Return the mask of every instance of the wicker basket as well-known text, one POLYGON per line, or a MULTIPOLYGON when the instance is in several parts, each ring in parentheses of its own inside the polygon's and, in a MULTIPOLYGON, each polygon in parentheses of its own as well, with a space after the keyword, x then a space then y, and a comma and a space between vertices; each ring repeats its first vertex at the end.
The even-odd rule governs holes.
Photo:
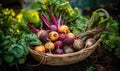
MULTIPOLYGON (((35 51, 29 47, 28 48, 31 54, 36 60, 42 62, 40 63, 45 64, 53 66, 54 66, 69 65, 75 63, 76 63, 85 59, 92 54, 97 47, 98 45, 102 40, 100 37, 96 42, 95 44, 90 47, 86 48, 84 48, 78 51, 73 53, 63 54, 58 55, 58 54, 43 53, 39 53, 35 51)), ((105 12, 105 13, 108 19, 109 16, 107 12, 103 9, 99 9, 96 11, 101 11, 105 12)), ((90 31, 87 31, 82 34, 85 34, 90 31)), ((106 29, 108 26, 107 24, 106 29)))

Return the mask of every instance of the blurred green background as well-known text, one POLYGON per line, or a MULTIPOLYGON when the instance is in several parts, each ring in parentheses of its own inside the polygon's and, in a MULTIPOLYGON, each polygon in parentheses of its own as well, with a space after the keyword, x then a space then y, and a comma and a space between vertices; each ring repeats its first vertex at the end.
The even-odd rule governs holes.
MULTIPOLYGON (((95 9, 101 7, 105 7, 112 8, 112 6, 120 4, 120 0, 69 0, 67 1, 71 1, 70 2, 73 8, 74 7, 78 7, 83 10, 95 9)), ((4 7, 8 7, 6 6, 10 7, 9 6, 17 4, 18 5, 23 6, 21 5, 27 1, 29 2, 32 1, 36 1, 34 0, 0 0, 0 3, 2 3, 4 7)))

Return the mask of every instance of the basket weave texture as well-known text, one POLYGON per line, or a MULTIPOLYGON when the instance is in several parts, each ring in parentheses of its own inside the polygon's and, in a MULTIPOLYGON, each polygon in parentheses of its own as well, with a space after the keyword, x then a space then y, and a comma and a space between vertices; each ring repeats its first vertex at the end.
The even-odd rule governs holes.
POLYGON ((46 53, 40 53, 36 52, 32 49, 29 47, 28 48, 32 56, 38 61, 42 62, 44 64, 55 66, 67 65, 71 64, 76 63, 83 60, 89 56, 90 56, 90 55, 97 47, 97 46, 101 41, 101 39, 99 39, 95 44, 88 48, 85 48, 79 51, 73 53, 65 54, 59 54, 61 55, 46 53))

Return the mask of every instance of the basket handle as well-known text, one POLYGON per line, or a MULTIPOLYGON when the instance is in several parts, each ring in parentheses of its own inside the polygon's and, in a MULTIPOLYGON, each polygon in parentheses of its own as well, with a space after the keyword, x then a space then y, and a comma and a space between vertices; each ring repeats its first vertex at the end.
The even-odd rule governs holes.
MULTIPOLYGON (((92 16, 91 17, 88 23, 86 30, 87 30, 92 27, 95 23, 93 23, 97 20, 96 19, 94 15, 92 16)), ((101 12, 105 13, 105 15, 106 19, 103 21, 107 21, 109 19, 110 15, 109 14, 105 9, 101 8, 99 9, 98 9, 94 12, 101 12)), ((102 29, 106 30, 109 26, 109 23, 106 23, 106 27, 102 29)))
MULTIPOLYGON (((94 35, 104 31, 109 27, 109 23, 107 22, 106 23, 106 24, 105 28, 101 28, 98 26, 93 29, 91 29, 93 25, 94 26, 95 23, 94 23, 96 20, 94 16, 92 15, 88 23, 87 27, 85 31, 79 34, 74 38, 77 39, 85 35, 91 34, 95 34, 94 35)), ((101 9, 98 9, 94 12, 104 12, 106 17, 105 20, 106 22, 109 18, 110 17, 108 13, 105 9, 99 8, 101 9)))

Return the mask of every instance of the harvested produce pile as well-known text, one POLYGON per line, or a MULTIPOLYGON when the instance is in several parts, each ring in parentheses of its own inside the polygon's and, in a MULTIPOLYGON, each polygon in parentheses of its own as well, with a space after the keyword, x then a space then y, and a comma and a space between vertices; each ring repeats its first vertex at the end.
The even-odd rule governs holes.
POLYGON ((15 17, 15 14, 13 10, 5 9, 1 8, 1 4, 0 7, 0 37, 1 35, 0 42, 0 57, 0 65, 4 64, 5 63, 11 65, 22 64, 25 62, 27 54, 28 54, 28 49, 34 58, 34 56, 39 61, 44 63, 48 62, 50 62, 46 64, 61 65, 67 64, 67 65, 71 64, 80 60, 83 60, 91 54, 95 49, 101 40, 102 40, 101 46, 104 47, 110 51, 114 51, 116 55, 118 55, 119 57, 120 51, 120 46, 119 41, 120 43, 120 38, 118 32, 118 22, 111 17, 109 15, 107 11, 103 9, 98 9, 93 12, 91 16, 91 18, 86 17, 80 14, 79 9, 75 7, 73 9, 67 0, 55 0, 51 1, 47 0, 38 0, 35 2, 31 3, 31 10, 28 10, 22 9, 19 14, 15 17), (87 51, 90 50, 92 51, 87 51))
MULTIPOLYGON (((84 59, 92 53, 100 42, 101 42, 101 35, 106 34, 107 30, 109 27, 110 23, 108 22, 110 18, 110 17, 106 10, 102 9, 97 9, 99 10, 94 11, 90 19, 89 20, 81 15, 80 15, 78 10, 77 8, 73 9, 70 5, 68 1, 64 0, 60 0, 62 1, 46 1, 48 2, 40 1, 36 2, 31 5, 35 12, 37 12, 39 20, 35 21, 30 18, 27 19, 27 29, 29 26, 29 28, 33 33, 37 35, 38 38, 41 42, 41 44, 34 44, 28 47, 29 50, 33 57, 37 60, 44 63, 52 65, 64 65, 65 61, 67 65, 84 59), (68 61, 66 60, 64 60, 64 56, 67 59, 72 59, 68 61), (39 22, 40 22, 39 25, 37 25, 35 24, 39 22), (77 57, 79 56, 79 58, 77 59, 73 59, 77 57), (54 59, 52 62, 51 59, 54 59), (62 60, 58 60, 58 58, 60 59, 62 60), (70 55, 72 56, 69 56, 70 55), (69 58, 70 57, 72 58, 69 58)), ((22 11, 27 11, 25 10, 21 11, 24 13, 26 13, 22 11)))
MULTIPOLYGON (((73 20, 69 20, 71 19, 71 16, 66 19, 65 19, 67 15, 65 15, 68 13, 71 13, 69 14, 70 16, 73 10, 73 14, 74 14, 74 10, 71 7, 68 1, 64 2, 60 4, 56 4, 56 6, 62 5, 61 10, 59 8, 55 8, 58 10, 55 12, 54 10, 53 12, 54 8, 53 6, 55 5, 50 5, 48 0, 48 5, 47 3, 43 4, 43 5, 45 9, 45 11, 48 15, 47 16, 44 12, 40 12, 39 15, 39 16, 42 21, 41 20, 42 24, 42 25, 38 26, 41 28, 37 28, 37 29, 33 27, 31 22, 28 22, 27 24, 31 31, 35 33, 38 37, 42 43, 41 45, 31 46, 29 46, 35 50, 35 51, 44 53, 61 54, 72 53, 91 46, 97 41, 100 36, 96 35, 99 37, 95 37, 95 34, 99 33, 97 32, 102 32, 102 29, 99 27, 93 31, 90 32, 85 34, 82 34, 83 33, 83 29, 81 34, 79 31, 79 33, 75 34, 72 29, 70 29, 69 25, 71 25, 72 21, 77 21, 75 20, 78 18, 74 16, 72 16, 76 18, 76 19, 73 20), (63 6, 65 5, 67 5, 69 6, 65 8, 68 9, 70 9, 71 11, 71 12, 66 11, 63 6), (59 13, 59 15, 56 14, 56 12, 59 13)), ((58 2, 57 0, 56 2, 58 2)), ((75 22, 74 24, 76 24, 75 22)))

